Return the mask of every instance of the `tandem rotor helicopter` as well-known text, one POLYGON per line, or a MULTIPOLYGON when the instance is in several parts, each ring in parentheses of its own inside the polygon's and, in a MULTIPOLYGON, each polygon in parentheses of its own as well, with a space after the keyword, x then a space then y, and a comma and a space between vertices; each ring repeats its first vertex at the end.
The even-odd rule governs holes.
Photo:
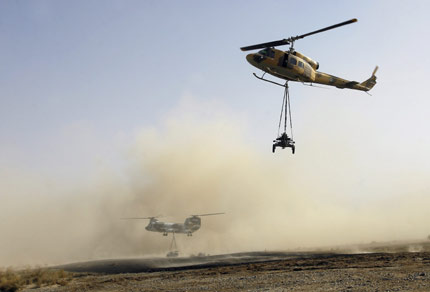
POLYGON ((160 216, 150 217, 142 217, 120 218, 125 220, 144 219, 150 219, 149 224, 144 228, 149 231, 163 233, 163 236, 167 236, 169 232, 173 234, 173 235, 178 233, 187 234, 187 236, 192 236, 192 232, 193 233, 200 229, 201 225, 201 218, 199 217, 226 214, 224 213, 210 213, 206 214, 192 215, 185 219, 184 223, 172 223, 162 222, 158 220, 160 216))
POLYGON ((241 47, 241 51, 248 51, 258 49, 263 49, 255 53, 251 53, 246 56, 246 60, 253 66, 264 71, 263 75, 260 77, 253 73, 255 77, 261 80, 284 87, 285 89, 278 130, 278 137, 273 141, 272 152, 278 147, 284 148, 288 147, 292 149, 292 153, 295 154, 295 142, 293 141, 291 112, 288 85, 288 81, 300 82, 306 85, 313 86, 313 83, 321 84, 329 86, 334 86, 341 89, 346 88, 358 90, 366 92, 372 89, 376 83, 376 74, 378 67, 377 65, 370 78, 362 82, 352 81, 348 80, 325 73, 317 71, 319 67, 319 63, 304 55, 294 50, 294 42, 305 37, 319 33, 352 23, 357 22, 357 19, 352 19, 347 21, 340 23, 302 35, 295 36, 285 39, 241 47), (284 84, 263 78, 266 73, 285 80, 284 84), (283 45, 291 45, 288 51, 279 50, 274 48, 283 45), (280 136, 279 133, 282 121, 282 117, 284 117, 284 131, 280 136), (291 133, 291 139, 287 133, 287 127, 288 119, 288 115, 291 133))

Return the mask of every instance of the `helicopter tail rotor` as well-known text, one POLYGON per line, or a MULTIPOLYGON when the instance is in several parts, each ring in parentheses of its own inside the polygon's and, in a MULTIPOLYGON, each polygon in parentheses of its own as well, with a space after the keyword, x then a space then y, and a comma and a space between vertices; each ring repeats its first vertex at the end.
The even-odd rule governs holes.
POLYGON ((376 66, 372 74, 372 76, 375 76, 376 73, 379 68, 380 67, 376 66))

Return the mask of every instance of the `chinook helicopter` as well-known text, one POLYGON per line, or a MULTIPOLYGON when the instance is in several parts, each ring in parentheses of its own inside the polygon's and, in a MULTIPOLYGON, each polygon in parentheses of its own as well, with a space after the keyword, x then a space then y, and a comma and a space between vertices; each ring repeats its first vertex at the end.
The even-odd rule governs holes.
POLYGON ((262 80, 267 81, 282 86, 287 86, 270 80, 264 79, 264 74, 268 73, 276 77, 289 81, 293 81, 312 84, 316 83, 330 86, 334 86, 341 89, 346 88, 364 91, 369 91, 376 85, 376 72, 379 66, 376 66, 370 78, 363 82, 351 81, 325 73, 317 71, 319 68, 319 63, 301 53, 294 50, 294 42, 305 37, 346 25, 357 22, 357 19, 352 19, 347 21, 337 24, 302 35, 289 37, 290 38, 248 46, 240 48, 243 52, 258 49, 263 49, 255 53, 251 53, 246 56, 247 61, 253 66, 265 72, 261 77, 257 76, 254 72, 254 76, 262 80), (290 45, 289 51, 283 51, 273 48, 281 45, 290 45))
POLYGON ((207 216, 224 214, 226 213, 207 213, 209 214, 192 215, 185 219, 184 223, 172 223, 162 222, 158 220, 160 216, 150 217, 142 217, 120 218, 125 220, 142 219, 150 219, 149 224, 145 228, 146 230, 154 232, 158 232, 163 233, 163 236, 167 236, 169 232, 173 234, 178 233, 187 234, 187 236, 192 236, 192 233, 200 229, 201 225, 201 218, 199 217, 207 216))

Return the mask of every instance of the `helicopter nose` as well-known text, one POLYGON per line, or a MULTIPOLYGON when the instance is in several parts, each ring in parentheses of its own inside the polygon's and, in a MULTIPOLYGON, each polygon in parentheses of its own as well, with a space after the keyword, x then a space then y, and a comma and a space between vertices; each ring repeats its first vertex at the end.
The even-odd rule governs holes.
POLYGON ((246 56, 246 60, 251 64, 253 64, 253 62, 254 54, 249 54, 246 56))

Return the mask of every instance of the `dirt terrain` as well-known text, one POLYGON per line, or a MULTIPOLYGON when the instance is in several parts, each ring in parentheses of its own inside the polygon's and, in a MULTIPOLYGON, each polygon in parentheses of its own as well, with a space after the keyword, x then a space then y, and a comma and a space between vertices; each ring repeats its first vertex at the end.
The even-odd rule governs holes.
POLYGON ((59 268, 72 273, 71 278, 65 286, 53 286, 28 289, 24 291, 430 291, 430 252, 428 244, 418 245, 406 245, 398 244, 389 246, 367 245, 368 252, 348 253, 336 251, 328 252, 259 252, 197 257, 162 258, 140 259, 107 260, 65 265, 59 268), (422 250, 417 252, 407 251, 415 248, 422 250))

